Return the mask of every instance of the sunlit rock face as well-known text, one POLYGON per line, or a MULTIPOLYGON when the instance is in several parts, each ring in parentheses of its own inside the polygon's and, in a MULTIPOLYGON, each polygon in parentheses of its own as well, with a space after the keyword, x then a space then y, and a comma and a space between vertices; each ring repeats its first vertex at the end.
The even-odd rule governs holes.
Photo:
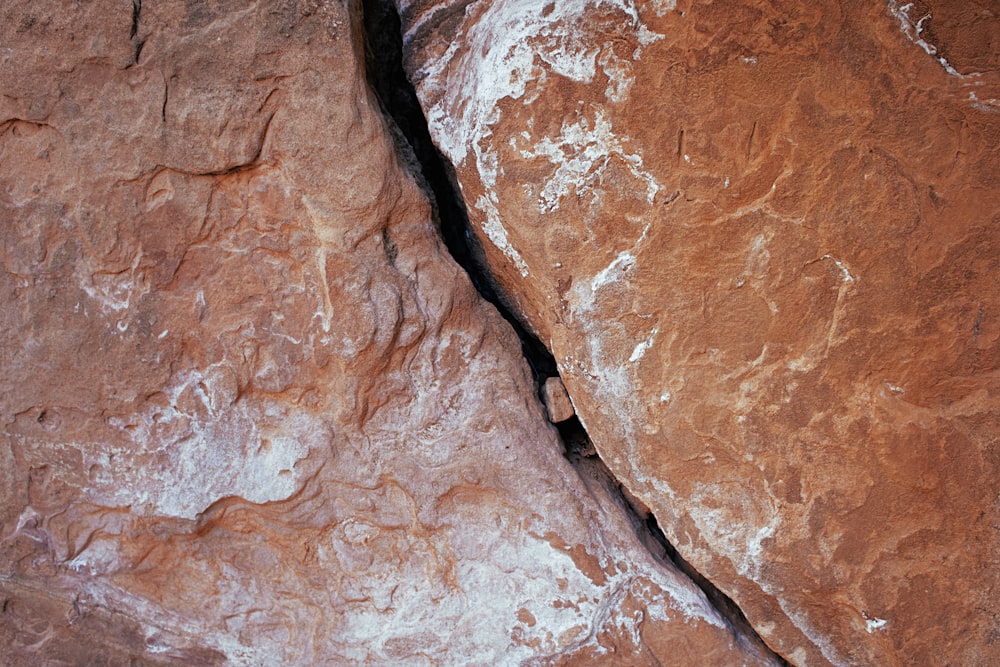
POLYGON ((0 557, 0 636, 5 664, 631 664, 769 664, 708 603, 698 588, 643 547, 627 515, 599 480, 582 478, 566 462, 510 328, 443 250, 426 196, 416 185, 364 80, 358 7, 334 2, 102 2, 5 2, 0 13, 0 557))
POLYGON ((1000 498, 1000 92, 997 7, 989 3, 887 2, 479 1, 400 1, 407 64, 440 148, 455 166, 485 262, 522 318, 551 346, 576 411, 612 471, 654 511, 668 537, 693 565, 733 598, 770 646, 797 665, 1000 664, 1000 498))

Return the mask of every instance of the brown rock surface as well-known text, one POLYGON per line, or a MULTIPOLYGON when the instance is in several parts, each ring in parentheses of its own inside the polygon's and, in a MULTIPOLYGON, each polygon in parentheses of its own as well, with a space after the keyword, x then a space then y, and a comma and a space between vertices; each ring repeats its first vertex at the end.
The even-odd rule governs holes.
POLYGON ((706 664, 768 663, 721 618, 689 580, 655 559, 639 540, 625 512, 597 479, 579 476, 560 454, 557 432, 547 423, 514 334, 442 249, 426 198, 399 161, 389 132, 364 81, 357 7, 334 2, 101 2, 5 2, 0 9, 0 572, 0 636, 5 664, 659 664, 670 659, 706 664))
POLYGON ((549 420, 554 423, 562 422, 572 418, 576 414, 564 385, 559 377, 548 377, 542 387, 542 397, 547 409, 549 420))
POLYGON ((408 65, 440 148, 454 164, 486 262, 520 315, 552 349, 579 416, 611 470, 652 509, 679 552, 736 601, 769 645, 797 665, 1000 665, 1000 179, 1000 83, 997 42, 1000 20, 995 3, 734 2, 492 2, 400 2, 408 65))

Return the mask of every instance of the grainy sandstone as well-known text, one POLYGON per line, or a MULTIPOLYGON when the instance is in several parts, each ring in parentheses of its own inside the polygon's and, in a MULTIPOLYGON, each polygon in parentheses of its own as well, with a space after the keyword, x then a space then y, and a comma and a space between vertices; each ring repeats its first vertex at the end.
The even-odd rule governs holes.
POLYGON ((559 423, 572 418, 576 414, 564 385, 560 379, 556 377, 551 377, 546 379, 542 387, 543 399, 547 409, 549 420, 554 423, 559 423))
POLYGON ((408 66, 440 147, 455 166, 486 263, 524 321, 550 345, 579 416, 611 469, 657 516, 668 537, 688 560, 736 601, 770 645, 797 665, 983 665, 1000 663, 1000 249, 1000 24, 994 2, 603 1, 575 2, 400 0, 408 66))
POLYGON ((334 2, 150 2, 5 2, 0 9, 0 638, 5 664, 623 664, 649 665, 678 658, 708 664, 767 664, 743 645, 690 581, 654 559, 638 539, 623 510, 596 480, 579 476, 562 457, 512 332, 442 249, 427 200, 397 159, 396 148, 363 78, 357 7, 334 2))

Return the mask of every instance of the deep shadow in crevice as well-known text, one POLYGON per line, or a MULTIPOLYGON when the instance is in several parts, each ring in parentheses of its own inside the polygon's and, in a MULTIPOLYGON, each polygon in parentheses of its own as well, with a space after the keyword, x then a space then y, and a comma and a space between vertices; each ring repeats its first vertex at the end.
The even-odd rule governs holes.
POLYGON ((639 540, 656 559, 671 564, 690 579, 703 592, 710 603, 730 624, 735 631, 736 641, 751 651, 765 653, 780 666, 791 667, 791 663, 768 647, 749 622, 737 604, 683 558, 662 531, 654 514, 619 481, 601 459, 579 419, 575 417, 556 425, 562 440, 566 457, 582 477, 586 475, 604 487, 625 512, 639 540))
POLYGON ((466 271, 479 294, 493 305, 515 330, 521 342, 523 353, 532 369, 536 383, 557 374, 556 363, 548 349, 522 325, 505 302, 485 266, 482 250, 469 228, 468 217, 452 166, 440 153, 430 137, 428 126, 415 91, 403 69, 402 41, 399 15, 394 5, 384 0, 363 0, 366 66, 369 83, 376 94, 385 115, 392 120, 400 134, 397 138, 401 151, 415 160, 414 176, 428 195, 437 216, 442 237, 452 257, 466 271))
MULTIPOLYGON (((532 370, 538 391, 548 377, 559 376, 554 356, 518 319, 503 298, 484 261, 482 250, 470 229, 466 209, 452 167, 434 145, 415 91, 404 71, 400 20, 395 6, 387 0, 363 0, 366 65, 369 83, 378 98, 384 113, 393 122, 401 154, 411 162, 413 175, 428 195, 438 219, 442 237, 453 258, 468 274, 479 294, 493 305, 515 330, 521 342, 522 351, 532 370)), ((598 455, 580 420, 574 417, 557 425, 566 457, 581 476, 585 474, 605 487, 627 514, 639 539, 657 559, 671 564, 690 578, 704 593, 711 604, 733 627, 738 641, 771 657, 783 665, 790 664, 769 649, 749 624, 737 605, 681 557, 659 527, 653 514, 618 481, 598 455)))

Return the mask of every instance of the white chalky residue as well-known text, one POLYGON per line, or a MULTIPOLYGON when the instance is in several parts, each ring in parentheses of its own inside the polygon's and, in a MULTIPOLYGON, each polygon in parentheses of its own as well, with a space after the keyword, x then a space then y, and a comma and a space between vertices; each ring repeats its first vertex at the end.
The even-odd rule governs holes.
MULTIPOLYGON (((119 272, 95 272, 89 275, 80 275, 78 284, 88 297, 98 302, 101 312, 105 315, 119 314, 129 310, 136 300, 149 292, 149 286, 142 273, 137 270, 142 258, 142 254, 137 252, 128 268, 119 272)), ((82 266, 77 270, 81 272, 86 268, 82 266)))
MULTIPOLYGON (((613 570, 600 585, 582 572, 567 551, 533 535, 525 539, 495 541, 488 545, 454 543, 461 555, 450 570, 456 586, 443 595, 434 585, 401 585, 399 578, 387 577, 375 581, 365 593, 384 600, 380 604, 356 609, 340 637, 349 650, 345 657, 361 663, 377 655, 384 662, 392 662, 391 644, 400 637, 420 636, 427 627, 463 625, 463 633, 434 635, 439 643, 425 648, 428 653, 461 655, 466 664, 517 665, 543 654, 556 655, 572 646, 579 650, 583 645, 600 651, 597 630, 612 621, 625 632, 637 632, 645 619, 674 620, 678 612, 720 628, 725 623, 694 586, 639 553, 627 573, 613 570), (634 587, 647 602, 647 615, 632 618, 619 615, 622 598, 634 587), (522 607, 533 616, 535 623, 524 623, 517 615, 522 607), (378 607, 391 604, 395 613, 388 619, 378 607), (666 594, 654 595, 653 586, 666 594)), ((319 549, 320 558, 327 558, 326 549, 319 549)))
POLYGON ((112 571, 119 562, 119 551, 117 543, 106 536, 92 539, 82 550, 66 563, 69 568, 78 573, 86 573, 92 576, 104 574, 108 571, 112 571))
MULTIPOLYGON (((825 659, 837 667, 847 667, 858 663, 846 661, 832 644, 827 634, 817 628, 799 609, 791 608, 782 590, 764 580, 757 582, 766 593, 773 595, 783 613, 802 634, 819 649, 825 659)), ((807 664, 807 660, 803 656, 796 659, 796 664, 807 664)), ((793 651, 793 657, 797 654, 793 651)))
POLYGON ((752 241, 745 265, 744 274, 751 276, 760 276, 766 272, 770 259, 770 254, 767 246, 771 239, 771 235, 759 234, 752 241))
POLYGON ((528 268, 521 254, 511 245, 506 230, 501 221, 499 212, 492 197, 482 196, 476 201, 476 207, 483 211, 487 218, 482 224, 482 228, 492 243, 506 255, 515 264, 523 278, 530 274, 528 268))
POLYGON ((608 78, 608 84, 605 90, 605 95, 609 101, 616 103, 624 103, 628 98, 628 94, 635 80, 631 63, 618 57, 612 50, 609 49, 602 53, 598 61, 602 69, 608 78))
POLYGON ((626 272, 632 268, 635 264, 636 259, 630 251, 622 251, 617 256, 611 263, 611 264, 593 277, 590 283, 591 291, 596 291, 606 285, 616 281, 619 275, 626 272))
POLYGON ((1000 99, 992 98, 980 100, 974 92, 970 92, 968 98, 972 104, 970 105, 975 109, 986 112, 993 113, 1000 111, 1000 99))
POLYGON ((639 26, 637 33, 637 39, 642 46, 646 46, 660 40, 664 39, 665 35, 649 30, 646 25, 643 24, 639 26))
POLYGON ((658 332, 658 328, 654 328, 647 339, 637 344, 629 358, 629 362, 633 363, 641 359, 652 345, 656 335, 658 332))
POLYGON ((900 6, 897 0, 889 0, 888 5, 890 12, 899 22, 902 30, 908 39, 936 59, 939 63, 950 75, 960 78, 970 78, 979 76, 979 73, 972 73, 968 75, 964 75, 957 71, 944 57, 939 54, 936 46, 927 42, 922 36, 924 20, 930 19, 930 15, 926 15, 914 22, 909 14, 914 6, 912 2, 900 6))
POLYGON ((108 422, 129 435, 132 445, 80 448, 87 453, 87 464, 94 467, 94 482, 89 494, 93 500, 111 506, 131 506, 135 512, 192 519, 221 497, 237 495, 251 502, 261 503, 286 499, 298 489, 301 473, 295 465, 308 454, 310 447, 323 430, 316 419, 301 411, 279 420, 276 428, 261 427, 259 416, 239 403, 234 406, 222 374, 210 368, 205 371, 191 370, 176 375, 171 386, 164 391, 170 403, 165 407, 151 408, 129 419, 113 418, 108 422), (207 417, 186 411, 179 403, 182 393, 187 393, 201 404, 207 417), (142 462, 155 459, 155 466, 142 462))
POLYGON ((651 4, 658 17, 662 17, 668 12, 676 10, 676 0, 652 0, 651 4))
MULTIPOLYGON (((626 416, 616 415, 626 432, 621 434, 626 439, 632 435, 631 431, 634 421, 626 415, 637 413, 639 407, 633 382, 632 367, 619 362, 620 356, 605 350, 604 341, 609 337, 610 329, 624 329, 620 323, 609 323, 597 315, 595 299, 597 287, 587 288, 582 281, 573 285, 571 304, 573 316, 580 327, 589 352, 587 361, 575 361, 575 373, 589 380, 598 404, 609 410, 614 405, 616 410, 624 410, 626 416)), ((592 284, 600 286, 596 277, 592 284)))
MULTIPOLYGON (((524 276, 528 268, 509 240, 496 205, 497 170, 493 128, 500 119, 500 100, 511 99, 530 103, 555 76, 582 83, 591 83, 597 72, 600 49, 594 47, 587 24, 589 8, 593 5, 622 12, 625 24, 633 30, 640 45, 633 57, 637 58, 642 48, 663 37, 643 26, 633 0, 603 0, 553 3, 548 14, 543 16, 535 0, 509 0, 492 3, 459 40, 453 40, 441 55, 425 63, 417 74, 421 99, 432 100, 427 111, 429 129, 438 146, 454 165, 461 166, 472 150, 485 194, 475 205, 487 218, 484 228, 490 240, 500 248, 524 276)), ((637 177, 646 181, 650 204, 660 185, 642 169, 641 157, 622 148, 623 141, 610 133, 610 124, 600 114, 590 129, 578 123, 579 137, 565 137, 565 148, 569 153, 580 152, 579 158, 553 153, 548 155, 560 168, 541 195, 550 206, 573 186, 580 194, 600 173, 589 176, 586 169, 600 161, 602 171, 613 154, 622 159, 637 177)), ((608 51, 601 58, 601 66, 609 78, 607 96, 614 101, 625 101, 632 81, 631 64, 608 51)), ((409 27, 403 41, 408 42, 433 11, 409 27)), ((672 2, 657 2, 655 8, 661 14, 674 6, 672 2)))
POLYGON ((877 630, 884 628, 888 622, 886 619, 876 618, 870 618, 866 620, 866 631, 870 634, 877 630))
MULTIPOLYGON (((572 2, 558 2, 547 16, 541 16, 538 3, 533 0, 510 0, 491 4, 462 40, 455 40, 441 56, 427 63, 418 73, 422 98, 439 100, 428 111, 428 122, 432 136, 456 167, 464 162, 470 147, 481 153, 483 140, 492 136, 492 127, 499 119, 497 103, 505 98, 520 99, 526 95, 528 84, 543 85, 549 76, 541 63, 548 64, 552 72, 582 83, 591 83, 596 72, 597 49, 580 37, 587 32, 579 25, 586 20, 586 8, 572 2), (468 46, 467 51, 459 49, 462 42, 468 46)), ((414 26, 406 34, 413 34, 414 26)))
POLYGON ((642 157, 637 153, 628 150, 623 139, 614 133, 610 122, 602 110, 596 109, 593 120, 580 116, 575 122, 565 121, 557 138, 544 137, 529 149, 522 149, 521 155, 527 159, 545 158, 555 166, 555 170, 545 183, 539 195, 539 212, 546 213, 556 210, 562 198, 573 192, 580 195, 592 190, 601 179, 612 158, 617 158, 626 165, 632 176, 644 186, 647 203, 652 204, 657 193, 662 187, 652 174, 644 169, 642 157))
MULTIPOLYGON (((731 506, 723 508, 712 507, 723 492, 713 485, 697 484, 695 491, 685 503, 695 524, 717 555, 731 561, 739 574, 752 580, 766 593, 773 596, 786 616, 820 651, 829 662, 840 667, 849 664, 834 647, 825 633, 818 630, 800 609, 791 607, 781 588, 759 574, 764 554, 763 541, 775 535, 781 524, 781 515, 773 505, 766 507, 746 490, 726 491, 731 506), (743 511, 732 513, 733 500, 743 511)), ((650 486, 665 498, 675 498, 675 492, 661 480, 642 475, 640 481, 650 486)), ((806 664, 803 659, 796 664, 806 664)))
POLYGON ((829 254, 825 254, 821 259, 828 260, 832 260, 837 267, 841 270, 844 282, 855 282, 855 277, 851 274, 846 265, 843 261, 833 257, 829 254))
POLYGON ((720 489, 717 485, 698 483, 691 494, 688 511, 698 529, 719 555, 731 560, 739 574, 756 581, 759 574, 760 558, 763 554, 763 541, 774 536, 781 523, 781 516, 777 509, 765 498, 756 497, 744 488, 720 489), (730 500, 726 506, 718 507, 719 497, 726 497, 730 500), (732 519, 739 515, 739 520, 732 519))
MULTIPOLYGON (((636 366, 624 363, 624 358, 619 351, 605 350, 605 341, 628 336, 622 323, 598 314, 597 301, 603 289, 627 277, 628 272, 635 267, 637 260, 635 254, 647 238, 653 223, 647 223, 630 249, 619 252, 606 268, 594 275, 590 281, 576 281, 572 287, 570 301, 573 319, 580 325, 588 350, 589 361, 567 360, 567 364, 575 367, 575 372, 589 380, 591 388, 598 400, 598 404, 617 411, 624 411, 626 417, 615 413, 613 421, 621 424, 623 430, 620 434, 625 441, 632 442, 633 426, 641 420, 629 418, 629 415, 638 415, 642 410, 635 387, 636 366)), ((632 352, 632 356, 644 354, 646 347, 640 342, 632 352)), ((654 328, 648 339, 650 345, 658 330, 654 328)))

